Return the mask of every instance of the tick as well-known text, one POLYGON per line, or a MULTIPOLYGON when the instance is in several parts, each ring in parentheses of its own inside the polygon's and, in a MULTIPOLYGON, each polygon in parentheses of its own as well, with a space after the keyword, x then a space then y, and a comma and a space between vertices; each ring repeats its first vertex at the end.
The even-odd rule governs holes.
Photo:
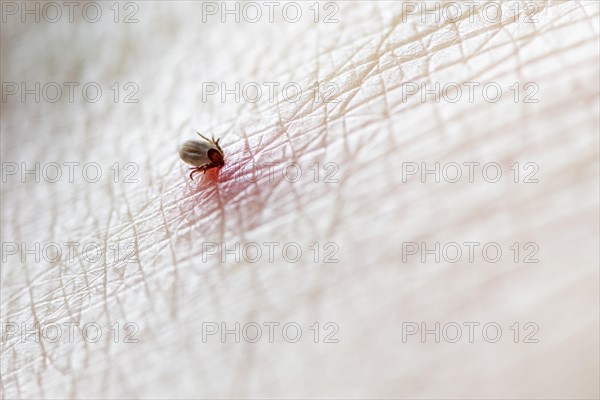
POLYGON ((193 175, 200 172, 204 173, 208 170, 214 168, 220 168, 225 164, 223 151, 219 145, 220 138, 215 141, 214 138, 209 139, 198 132, 195 132, 205 141, 189 140, 184 143, 179 150, 179 155, 182 160, 188 164, 192 165, 190 176, 190 178, 193 182, 193 175))

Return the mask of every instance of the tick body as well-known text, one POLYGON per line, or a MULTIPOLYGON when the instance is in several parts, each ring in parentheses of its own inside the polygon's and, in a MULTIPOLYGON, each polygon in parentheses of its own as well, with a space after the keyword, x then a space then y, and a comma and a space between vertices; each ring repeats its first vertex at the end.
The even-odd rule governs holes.
POLYGON ((193 140, 189 140, 184 143, 179 150, 179 155, 182 160, 188 164, 192 165, 190 176, 190 179, 193 180, 193 175, 200 172, 204 173, 208 170, 214 168, 221 168, 224 164, 224 155, 223 151, 219 145, 219 138, 215 142, 214 137, 210 139, 197 132, 204 141, 193 140))

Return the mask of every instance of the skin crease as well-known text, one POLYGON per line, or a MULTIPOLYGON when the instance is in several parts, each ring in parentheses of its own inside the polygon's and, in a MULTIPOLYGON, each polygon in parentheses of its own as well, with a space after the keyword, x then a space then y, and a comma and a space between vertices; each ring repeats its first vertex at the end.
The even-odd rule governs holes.
POLYGON ((201 2, 138 2, 137 24, 115 23, 107 2, 101 22, 21 23, 17 16, 2 24, 2 82, 80 82, 70 103, 65 90, 57 103, 8 96, 1 109, 2 162, 32 163, 97 162, 104 176, 97 184, 82 180, 80 166, 69 183, 65 167, 59 183, 9 177, 2 184, 2 243, 96 242, 106 255, 111 246, 135 246, 137 262, 127 263, 112 254, 91 262, 79 254, 53 262, 9 255, 1 270, 1 398, 315 397, 400 398, 599 398, 598 162, 599 98, 598 1, 535 1, 534 24, 503 17, 498 23, 464 19, 420 22, 420 16, 403 14, 399 2, 340 2, 335 24, 313 23, 311 14, 297 23, 221 23, 217 15, 203 24, 201 2), (421 262, 418 254, 403 260, 402 242, 434 243, 498 242, 504 252, 499 263, 484 262, 477 247, 475 262, 470 263, 464 246, 461 261, 421 262), (188 168, 177 156, 177 145, 197 137, 195 130, 220 138, 227 164, 189 181, 188 168), (477 88, 472 104, 465 89, 459 102, 413 96, 403 99, 407 82, 434 83, 497 82, 504 91, 498 103, 486 102, 477 88), (422 183, 419 175, 402 179, 403 163, 481 163, 473 181, 422 183), (258 263, 209 255, 205 244, 279 242, 274 262, 268 262, 266 246, 258 263), (264 93, 258 102, 203 95, 203 82, 260 83, 264 93), (20 340, 5 329, 9 323, 57 323, 64 328, 60 342, 20 340), (427 328, 455 322, 464 328, 457 344, 428 335, 424 344, 418 334, 401 340, 406 322, 427 323, 427 328), (218 334, 201 339, 207 321, 230 328, 255 322, 264 328, 257 344, 228 335, 224 344, 218 334), (298 82, 303 91, 297 102, 269 98, 266 82, 298 82), (536 162, 538 183, 513 183, 513 163, 536 162), (83 101, 80 89, 86 82, 98 82, 104 91, 97 104, 83 101), (481 179, 481 165, 496 161, 504 174, 497 184, 481 179), (288 322, 298 322, 303 334, 297 344, 282 340, 281 327, 288 322), (314 82, 335 83, 335 103, 314 95, 314 82), (280 177, 286 162, 299 163, 303 177, 294 184, 280 177), (480 328, 491 321, 503 328, 498 343, 484 341, 480 328), (279 249, 294 241, 304 253, 297 263, 284 260, 279 249), (104 334, 94 343, 82 340, 82 326, 93 321, 104 334), (523 263, 529 241, 538 244, 537 263, 523 263), (536 103, 524 103, 526 82, 537 84, 536 103), (136 343, 124 343, 127 322, 137 324, 136 343), (327 243, 335 243, 337 263, 323 263, 327 243), (336 343, 325 343, 327 321, 337 324, 336 343), (337 164, 336 182, 323 182, 333 169, 324 169, 326 163, 337 164), (134 90, 126 82, 138 84, 137 103, 122 102, 134 90), (71 344, 64 323, 79 323, 71 344), (479 323, 471 344, 465 322, 479 323), (268 339, 267 322, 277 322, 273 344, 268 339), (510 245, 520 243, 520 262, 514 262, 510 245), (119 81, 120 99, 115 103, 110 86, 119 81), (533 330, 535 322, 537 343, 522 342, 533 330), (319 343, 314 343, 313 323, 319 322, 319 343), (509 87, 520 82, 520 102, 509 87), (319 162, 319 181, 314 183, 314 163, 319 162), (319 242, 319 262, 314 262, 314 243, 319 242), (510 327, 519 322, 518 344, 510 327), (111 327, 119 323, 117 344, 111 327), (115 184, 115 161, 121 171, 115 184))

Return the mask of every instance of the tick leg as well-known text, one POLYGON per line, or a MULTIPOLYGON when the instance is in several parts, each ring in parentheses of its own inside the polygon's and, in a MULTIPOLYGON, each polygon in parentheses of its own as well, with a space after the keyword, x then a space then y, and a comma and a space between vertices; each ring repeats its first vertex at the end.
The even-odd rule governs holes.
POLYGON ((196 173, 201 171, 202 170, 198 167, 190 168, 191 172, 189 176, 192 181, 193 181, 193 175, 196 173))
POLYGON ((190 178, 193 182, 193 176, 195 173, 199 173, 201 172, 204 174, 209 169, 206 164, 199 167, 197 167, 191 168, 190 178))
POLYGON ((221 148, 219 144, 220 138, 216 140, 215 144, 216 146, 219 150, 221 154, 224 154, 222 149, 221 148))
POLYGON ((215 142, 214 136, 213 134, 212 139, 212 143, 217 147, 221 154, 223 154, 223 152, 220 146, 219 147, 219 142, 220 138, 218 138, 215 142))
MULTIPOLYGON (((198 132, 196 131, 199 136, 208 142, 212 142, 211 141, 211 140, 206 137, 198 132)), ((213 142, 214 142, 214 140, 212 141, 213 142)))
POLYGON ((215 141, 214 136, 213 134, 212 139, 210 139, 201 134, 197 131, 195 132, 202 138, 208 142, 213 143, 219 150, 222 155, 223 153, 223 152, 219 144, 219 142, 220 138, 216 140, 215 141))

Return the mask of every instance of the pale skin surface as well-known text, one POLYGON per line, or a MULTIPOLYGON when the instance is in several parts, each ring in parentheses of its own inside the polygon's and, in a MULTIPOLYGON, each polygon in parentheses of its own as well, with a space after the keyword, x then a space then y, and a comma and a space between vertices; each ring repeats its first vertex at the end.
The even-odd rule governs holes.
POLYGON ((598 398, 598 384, 598 113, 599 108, 598 1, 540 2, 534 13, 538 22, 432 21, 421 23, 418 16, 403 17, 399 3, 341 3, 336 24, 311 23, 312 14, 298 23, 222 24, 216 16, 202 24, 201 3, 139 3, 138 24, 114 23, 106 2, 102 22, 20 23, 17 16, 2 24, 2 82, 81 82, 73 103, 7 99, 1 106, 2 162, 98 162, 104 178, 96 184, 82 180, 80 166, 71 184, 65 174, 59 183, 23 183, 11 176, 2 185, 2 243, 97 242, 103 246, 135 244, 138 264, 109 259, 48 262, 12 255, 1 266, 1 312, 3 328, 0 390, 5 398, 307 397, 482 398, 598 398), (474 183, 422 183, 419 174, 402 180, 402 163, 498 162, 504 174, 498 184, 484 181, 478 168, 474 183), (499 242, 504 254, 497 264, 483 261, 479 246, 475 262, 420 261, 418 254, 402 260, 402 243, 499 242), (412 96, 402 101, 403 82, 430 83, 498 82, 504 94, 498 103, 486 102, 478 89, 474 103, 439 101, 412 96), (202 82, 242 82, 298 82, 304 93, 297 103, 264 97, 256 103, 214 95, 202 100, 202 82), (195 130, 221 139, 227 165, 189 182, 188 167, 177 156, 177 145, 196 137, 195 130), (265 254, 258 263, 202 255, 206 243, 280 242, 274 263, 265 254), (205 322, 263 325, 263 337, 256 343, 209 335, 203 344, 202 331, 205 322), (61 341, 24 341, 5 332, 8 322, 63 325, 61 341), (463 338, 456 343, 415 335, 401 341, 406 322, 463 326, 463 338), (249 161, 277 163, 272 183, 266 173, 255 183, 239 177, 249 161), (513 182, 513 163, 536 162, 538 183, 513 182), (325 103, 309 89, 316 82, 335 82, 337 103, 325 103), (91 81, 100 83, 104 97, 94 105, 82 100, 80 87, 91 81), (298 344, 282 340, 281 325, 296 321, 304 332, 298 344), (103 336, 96 344, 82 340, 81 326, 92 321, 102 327, 103 336), (495 344, 483 340, 480 327, 490 321, 502 326, 502 338, 495 344), (299 162, 304 176, 292 184, 281 179, 282 164, 299 162), (297 264, 282 259, 281 245, 297 242, 304 254, 297 264), (138 83, 137 104, 123 104, 126 82, 138 83), (126 162, 139 164, 138 183, 124 183, 126 162), (527 242, 537 243, 539 263, 523 263, 527 242), (124 323, 136 323, 138 343, 124 343, 124 323), (326 322, 338 324, 337 343, 324 343, 326 322), (338 263, 324 263, 326 242, 336 243, 338 263), (325 183, 327 161, 338 164, 337 183, 325 183), (526 82, 537 84, 536 103, 524 103, 526 82), (524 343, 527 321, 537 324, 536 343, 524 343), (465 322, 481 323, 471 344, 465 322), (116 104, 109 86, 120 82, 121 100, 116 104), (63 323, 78 323, 72 344, 63 323), (266 322, 280 323, 270 344, 266 322), (514 262, 510 245, 520 243, 520 262, 514 262), (114 183, 113 163, 121 164, 120 184, 114 183), (510 87, 517 81, 522 86, 518 103, 510 87), (311 326, 319 321, 319 343, 315 343, 311 326), (319 263, 309 247, 319 241, 319 263), (120 324, 118 344, 109 327, 120 324), (314 163, 319 162, 319 183, 314 183, 314 163), (518 344, 510 326, 520 323, 518 344))

